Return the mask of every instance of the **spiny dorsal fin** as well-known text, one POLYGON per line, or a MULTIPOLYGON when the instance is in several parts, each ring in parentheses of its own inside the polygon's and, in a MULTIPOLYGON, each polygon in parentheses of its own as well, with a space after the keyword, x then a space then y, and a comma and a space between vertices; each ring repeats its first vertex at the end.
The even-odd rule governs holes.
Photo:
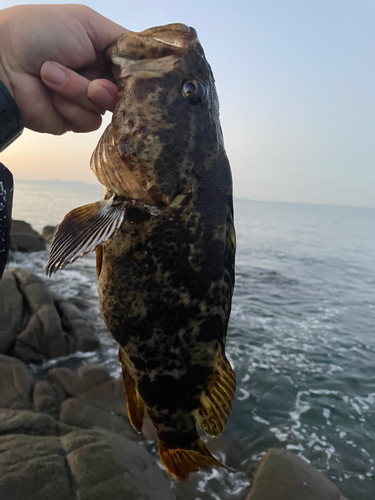
POLYGON ((209 435, 213 437, 220 435, 223 431, 230 414, 236 385, 236 379, 235 374, 231 366, 225 356, 220 353, 216 362, 213 374, 207 388, 200 397, 201 407, 193 412, 198 426, 209 435))
POLYGON ((103 198, 101 201, 80 207, 73 210, 67 214, 62 222, 58 227, 53 239, 48 262, 46 268, 46 274, 50 276, 53 273, 71 263, 86 254, 92 251, 101 244, 108 240, 120 226, 124 218, 125 213, 126 201, 120 202, 114 200, 115 194, 109 200, 103 198))
POLYGON ((122 368, 123 377, 125 392, 127 403, 128 416, 131 423, 134 428, 139 432, 143 431, 142 430, 144 415, 145 406, 143 400, 140 395, 137 388, 134 380, 130 374, 128 365, 129 361, 127 361, 128 356, 124 350, 120 346, 119 351, 119 358, 122 368))

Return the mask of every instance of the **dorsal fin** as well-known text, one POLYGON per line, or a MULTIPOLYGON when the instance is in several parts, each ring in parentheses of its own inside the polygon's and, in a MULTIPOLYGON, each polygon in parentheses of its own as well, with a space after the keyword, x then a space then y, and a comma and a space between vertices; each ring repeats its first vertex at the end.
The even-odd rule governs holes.
POLYGON ((126 201, 119 202, 114 194, 111 198, 107 199, 103 198, 101 201, 74 209, 66 215, 64 219, 58 227, 53 239, 48 262, 46 268, 46 274, 50 276, 59 269, 63 269, 66 265, 73 262, 84 255, 94 250, 101 244, 108 240, 120 226, 125 216, 126 201))
POLYGON ((230 364, 224 355, 220 353, 217 360, 212 377, 207 387, 200 397, 201 407, 193 412, 198 426, 210 436, 215 437, 221 434, 224 429, 230 414, 236 385, 236 379, 235 374, 230 364))

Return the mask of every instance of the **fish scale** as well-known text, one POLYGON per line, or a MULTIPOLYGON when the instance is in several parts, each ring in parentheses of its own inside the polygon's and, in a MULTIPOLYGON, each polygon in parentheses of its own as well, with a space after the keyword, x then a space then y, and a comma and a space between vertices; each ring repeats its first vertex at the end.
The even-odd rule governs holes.
POLYGON ((100 307, 107 328, 119 345, 119 359, 122 366, 129 418, 134 427, 141 433, 145 410, 156 429, 161 460, 175 480, 186 480, 190 473, 212 465, 228 468, 211 455, 198 434, 197 425, 211 436, 218 436, 223 430, 230 415, 235 388, 235 375, 225 356, 225 343, 234 283, 235 234, 234 230, 231 173, 222 138, 214 79, 194 30, 180 23, 149 29, 141 33, 127 32, 109 50, 119 88, 119 99, 111 124, 104 133, 92 157, 91 167, 105 188, 103 201, 72 210, 57 228, 46 272, 51 274, 89 251, 96 250, 100 307))

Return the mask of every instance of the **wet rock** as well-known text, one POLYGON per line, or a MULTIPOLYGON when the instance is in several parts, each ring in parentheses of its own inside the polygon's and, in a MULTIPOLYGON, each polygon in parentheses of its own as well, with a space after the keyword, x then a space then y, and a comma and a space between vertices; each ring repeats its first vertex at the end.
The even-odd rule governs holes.
POLYGON ((0 416, 0 444, 0 498, 16 500, 99 500, 107 499, 116 500, 172 500, 173 496, 170 489, 170 483, 164 472, 155 464, 155 460, 142 446, 115 433, 102 429, 84 430, 58 424, 53 418, 43 414, 28 411, 2 410, 0 416))
POLYGON ((71 479, 65 456, 65 451, 57 436, 36 436, 21 434, 9 434, 0 437, 0 468, 1 472, 0 483, 0 498, 4 499, 21 500, 76 500, 71 484, 71 479))
POLYGON ((56 232, 57 226, 45 226, 42 231, 42 236, 46 242, 51 243, 55 232, 56 232))
POLYGON ((73 303, 63 299, 55 297, 55 301, 56 307, 60 316, 63 328, 68 338, 70 352, 80 351, 81 352, 88 352, 93 351, 99 348, 99 341, 92 335, 92 327, 87 322, 87 318, 73 303))
POLYGON ((115 379, 111 377, 107 370, 99 365, 83 365, 78 370, 76 375, 72 370, 65 368, 57 368, 49 370, 47 377, 49 381, 61 386, 67 397, 77 397, 86 399, 94 402, 96 406, 110 412, 115 413, 127 418, 127 407, 124 392, 124 388, 122 379, 115 379))
POLYGON ((57 419, 58 419, 60 414, 61 406, 66 397, 65 392, 60 385, 56 384, 52 384, 46 380, 42 380, 37 382, 34 389, 33 397, 34 403, 34 407, 37 412, 43 412, 57 419))
POLYGON ((10 349, 23 325, 23 298, 21 293, 18 289, 16 280, 13 274, 9 271, 5 271, 0 282, 0 353, 7 353, 10 349))
POLYGON ((31 409, 31 395, 34 384, 34 378, 32 373, 23 362, 9 356, 4 355, 0 355, 0 408, 21 409, 31 409))
POLYGON ((31 227, 31 225, 23 221, 17 220, 13 220, 12 223, 11 244, 10 248, 14 251, 25 252, 32 252, 44 250, 46 249, 46 243, 42 236, 31 227))
POLYGON ((67 460, 76 485, 77 498, 81 500, 102 500, 106 498, 113 500, 172 500, 173 495, 170 489, 170 483, 164 472, 156 465, 155 461, 141 445, 110 431, 102 429, 95 429, 88 431, 80 431, 72 432, 63 437, 61 441, 67 454, 67 460))
POLYGON ((18 335, 14 349, 14 354, 25 361, 37 363, 47 359, 67 355, 69 352, 67 339, 62 327, 61 321, 55 306, 52 295, 43 280, 28 270, 24 269, 16 269, 14 273, 19 283, 19 288, 22 292, 31 316, 25 329, 18 335))
POLYGON ((56 299, 45 282, 29 270, 16 268, 6 271, 0 283, 0 353, 10 354, 28 363, 42 363, 46 360, 71 354, 77 351, 86 352, 98 349, 100 344, 87 320, 86 316, 73 304, 67 300, 60 298, 56 299))
POLYGON ((90 428, 98 426, 117 432, 132 440, 141 440, 140 436, 133 428, 128 419, 126 403, 122 380, 116 380, 102 367, 98 365, 84 365, 79 368, 76 375, 72 370, 65 368, 59 368, 51 369, 47 375, 49 382, 61 387, 68 399, 61 404, 60 422, 70 425, 85 428, 90 428))
POLYGON ((69 398, 61 405, 60 421, 65 424, 72 426, 89 429, 95 427, 101 427, 116 432, 129 439, 135 441, 140 441, 141 438, 132 427, 127 417, 123 415, 108 411, 102 408, 91 401, 85 399, 69 398))
MULTIPOLYGON (((84 365, 78 369, 76 374, 70 369, 63 367, 49 370, 47 377, 50 382, 54 382, 60 385, 64 390, 68 396, 75 396, 82 395, 89 393, 87 396, 91 396, 90 392, 92 389, 94 394, 99 388, 101 384, 113 380, 112 378, 106 369, 99 365, 84 365)), ((108 398, 112 395, 107 393, 108 398)))
POLYGON ((296 455, 286 450, 278 449, 270 449, 260 462, 258 467, 250 493, 246 500, 346 500, 335 485, 321 474, 319 471, 296 455))
POLYGON ((92 306, 93 305, 89 302, 79 297, 72 297, 70 300, 70 302, 74 304, 78 309, 82 311, 86 310, 92 306))
POLYGON ((21 434, 45 436, 58 435, 59 433, 59 427, 57 421, 51 417, 43 413, 39 413, 32 411, 24 410, 0 409, 0 435, 9 434, 21 434))

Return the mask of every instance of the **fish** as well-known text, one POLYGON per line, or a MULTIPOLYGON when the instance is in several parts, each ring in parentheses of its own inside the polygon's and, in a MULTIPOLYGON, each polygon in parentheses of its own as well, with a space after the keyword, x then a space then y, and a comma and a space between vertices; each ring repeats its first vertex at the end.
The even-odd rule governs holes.
POLYGON ((198 428, 213 438, 221 434, 231 413, 236 384, 235 374, 225 354, 225 345, 234 284, 235 237, 231 170, 224 146, 214 77, 194 28, 176 23, 136 32, 125 32, 107 51, 119 89, 119 100, 109 125, 100 139, 91 159, 91 168, 104 188, 103 198, 99 201, 73 210, 67 214, 55 233, 46 270, 48 276, 91 251, 96 252, 99 297, 101 312, 108 330, 119 345, 119 360, 121 364, 129 419, 135 429, 140 433, 146 411, 156 430, 160 457, 167 471, 177 481, 185 481, 191 472, 214 465, 231 470, 212 455, 198 432, 198 428))

